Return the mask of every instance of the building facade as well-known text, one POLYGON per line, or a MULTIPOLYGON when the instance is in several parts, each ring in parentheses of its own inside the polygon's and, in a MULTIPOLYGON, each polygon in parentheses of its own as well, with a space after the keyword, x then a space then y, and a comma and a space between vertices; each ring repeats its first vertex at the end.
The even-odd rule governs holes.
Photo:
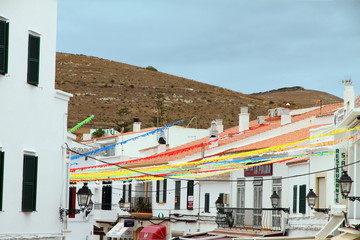
POLYGON ((18 0, 0 0, 0 106, 2 113, 0 119, 0 202, 0 239, 63 239, 63 226, 59 216, 59 210, 65 202, 64 195, 66 184, 65 178, 66 174, 64 151, 63 146, 66 140, 68 102, 71 95, 55 89, 56 24, 57 12, 57 0, 36 0, 32 1, 18 0))

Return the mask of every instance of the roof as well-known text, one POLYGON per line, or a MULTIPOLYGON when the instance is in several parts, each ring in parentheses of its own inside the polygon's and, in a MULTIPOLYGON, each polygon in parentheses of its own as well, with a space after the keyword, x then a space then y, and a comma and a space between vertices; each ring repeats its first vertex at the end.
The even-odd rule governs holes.
POLYGON ((227 153, 231 153, 247 151, 252 150, 265 148, 289 143, 298 141, 306 139, 310 137, 310 130, 314 128, 320 127, 325 125, 317 125, 298 130, 285 134, 261 141, 251 144, 237 148, 227 151, 227 153))
MULTIPOLYGON (((200 153, 202 151, 202 147, 206 150, 210 149, 207 144, 209 141, 209 137, 205 137, 191 142, 189 143, 172 148, 161 154, 141 159, 136 160, 136 164, 144 163, 143 161, 154 163, 161 162, 169 162, 180 159, 200 153), (175 151, 178 154, 170 154, 175 151)), ((272 130, 282 127, 280 120, 280 117, 274 117, 265 119, 268 124, 264 125, 258 125, 257 120, 250 121, 250 130, 240 134, 237 126, 230 128, 219 134, 218 147, 232 143, 272 130)), ((341 103, 336 104, 326 105, 304 113, 292 116, 292 120, 290 124, 313 117, 319 117, 328 116, 329 114, 334 112, 344 105, 341 103)), ((286 134, 276 137, 276 142, 274 142, 274 138, 262 141, 260 146, 276 146, 278 142, 291 142, 297 139, 307 138, 310 127, 303 130, 295 131, 292 133, 286 134)), ((246 146, 246 149, 251 149, 251 146, 246 146)), ((259 148, 258 146, 252 145, 255 147, 259 148)), ((216 150, 216 147, 211 148, 216 150)))
POLYGON ((158 128, 153 127, 151 128, 146 128, 139 130, 141 131, 131 132, 121 133, 114 135, 107 136, 96 138, 85 140, 84 140, 80 142, 87 143, 95 141, 108 139, 115 138, 121 136, 134 135, 132 134, 142 133, 155 130, 158 128))

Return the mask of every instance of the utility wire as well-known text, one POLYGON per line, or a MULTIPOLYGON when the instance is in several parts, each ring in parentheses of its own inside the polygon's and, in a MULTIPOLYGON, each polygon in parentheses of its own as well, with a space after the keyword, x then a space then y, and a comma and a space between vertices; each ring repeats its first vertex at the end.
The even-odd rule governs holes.
MULTIPOLYGON (((236 182, 239 180, 235 179, 234 180, 230 179, 195 179, 197 180, 192 179, 178 178, 162 176, 155 174, 148 173, 137 170, 112 163, 108 162, 86 155, 80 153, 70 148, 67 143, 65 143, 67 147, 68 150, 82 156, 90 158, 103 163, 115 166, 120 168, 139 173, 150 176, 158 177, 166 179, 171 179, 181 181, 190 181, 192 180, 200 182, 215 182, 213 181, 220 182, 236 182)), ((324 172, 332 171, 338 169, 356 164, 360 162, 360 160, 340 166, 323 170, 316 171, 307 173, 288 176, 276 178, 282 180, 282 179, 286 179, 304 176, 311 175, 324 172)), ((243 179, 240 181, 251 182, 255 181, 257 180, 243 179)), ((271 178, 265 178, 267 179, 262 179, 262 181, 267 181, 274 180, 271 178)))

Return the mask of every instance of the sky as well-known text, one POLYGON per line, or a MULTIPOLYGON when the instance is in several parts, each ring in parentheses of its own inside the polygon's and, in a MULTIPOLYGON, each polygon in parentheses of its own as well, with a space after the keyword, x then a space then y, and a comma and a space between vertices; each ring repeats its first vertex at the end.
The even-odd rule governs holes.
POLYGON ((285 87, 300 86, 305 88, 327 92, 343 98, 343 85, 340 81, 352 78, 356 96, 360 91, 360 0, 354 0, 74 0, 58 0, 57 51, 98 57, 142 67, 153 66, 159 71, 248 94, 285 87))

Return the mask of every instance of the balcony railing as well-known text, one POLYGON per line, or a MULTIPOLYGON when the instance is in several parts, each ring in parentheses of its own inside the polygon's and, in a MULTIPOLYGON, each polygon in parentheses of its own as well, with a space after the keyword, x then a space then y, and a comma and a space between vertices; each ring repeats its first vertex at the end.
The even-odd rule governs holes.
POLYGON ((280 231, 284 228, 282 227, 284 224, 282 214, 284 214, 282 210, 280 210, 269 208, 263 208, 259 209, 251 208, 229 208, 225 207, 223 208, 219 208, 216 218, 216 222, 218 225, 218 227, 227 228, 234 228, 253 229, 273 231, 280 231))

